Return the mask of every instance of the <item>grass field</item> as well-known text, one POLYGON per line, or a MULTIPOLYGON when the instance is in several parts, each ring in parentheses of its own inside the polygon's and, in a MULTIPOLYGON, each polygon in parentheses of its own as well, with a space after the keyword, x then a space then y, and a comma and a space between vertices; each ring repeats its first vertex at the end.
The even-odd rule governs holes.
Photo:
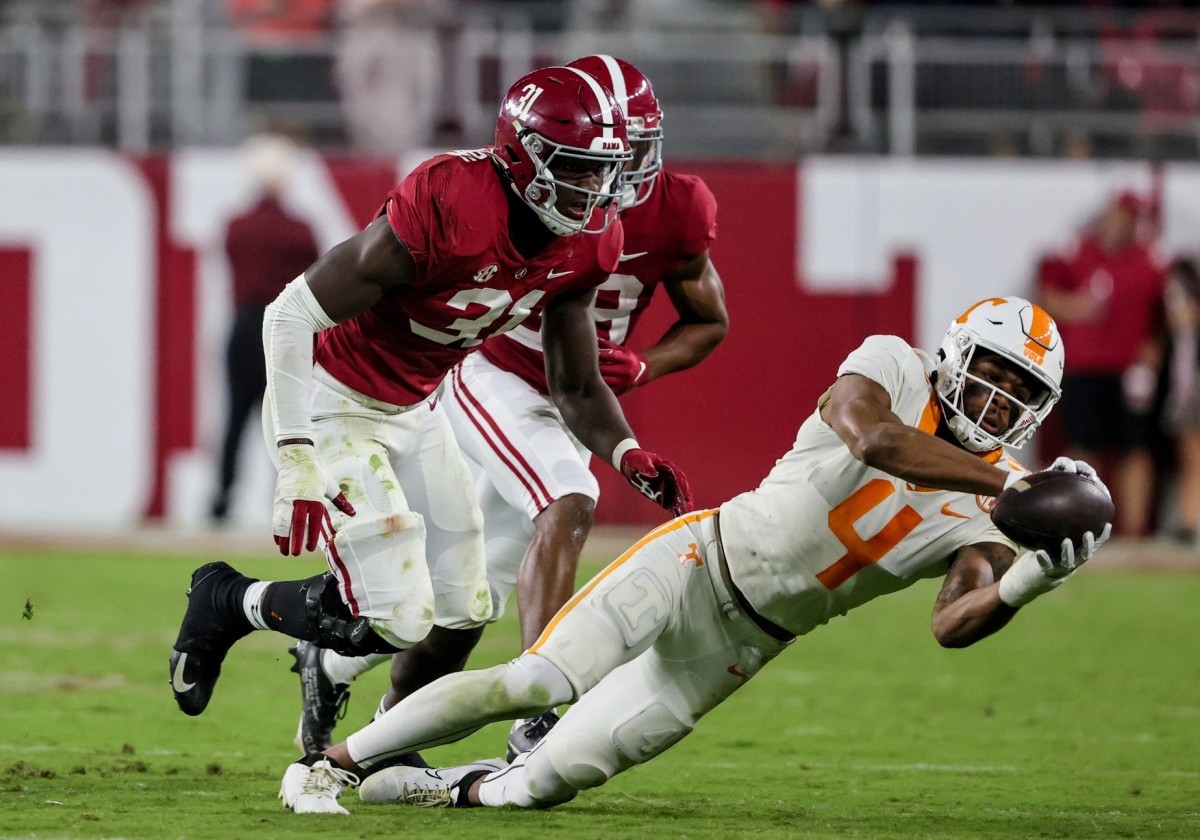
MULTIPOLYGON (((209 711, 194 720, 177 712, 167 684, 167 659, 196 557, 0 547, 0 836, 96 838, 442 837, 703 838, 735 837, 984 838, 1200 838, 1200 575, 1092 570, 1029 607, 1001 634, 967 651, 942 651, 928 631, 932 581, 866 607, 799 641, 749 686, 701 722, 697 732, 661 757, 558 809, 541 812, 497 810, 437 811, 362 805, 353 793, 343 798, 352 816, 295 816, 275 799, 281 774, 292 758, 298 691, 283 637, 260 632, 233 649, 209 711)), ((501 753, 506 726, 497 726, 426 756, 446 763, 501 753)), ((322 568, 322 560, 231 558, 246 573, 271 578, 300 576, 322 568)), ((475 664, 500 662, 517 652, 515 623, 507 619, 486 634, 475 664)), ((342 733, 367 720, 384 683, 382 671, 359 680, 342 733)))

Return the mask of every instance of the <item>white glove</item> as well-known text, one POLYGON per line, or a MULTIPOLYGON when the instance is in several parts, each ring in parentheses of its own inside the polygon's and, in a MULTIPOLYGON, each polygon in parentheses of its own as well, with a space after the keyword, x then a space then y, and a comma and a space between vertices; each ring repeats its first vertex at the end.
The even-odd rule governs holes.
POLYGON ((1100 479, 1095 469, 1085 461, 1072 459, 1065 456, 1060 456, 1050 465, 1049 470, 1061 471, 1078 474, 1091 482, 1104 491, 1111 500, 1111 492, 1100 479))
POLYGON ((320 536, 331 537, 333 531, 330 516, 323 500, 327 498, 343 513, 353 517, 355 511, 337 485, 330 480, 320 465, 314 444, 308 441, 279 445, 278 454, 279 463, 273 510, 273 532, 275 541, 283 555, 299 556, 303 550, 315 551, 320 536))
POLYGON ((1075 570, 1091 559, 1098 550, 1111 536, 1112 523, 1108 523, 1097 538, 1092 532, 1085 532, 1078 552, 1070 539, 1064 539, 1057 559, 1045 551, 1028 551, 1020 555, 1000 580, 999 597, 1006 604, 1013 607, 1020 607, 1055 588, 1073 574, 1075 570))

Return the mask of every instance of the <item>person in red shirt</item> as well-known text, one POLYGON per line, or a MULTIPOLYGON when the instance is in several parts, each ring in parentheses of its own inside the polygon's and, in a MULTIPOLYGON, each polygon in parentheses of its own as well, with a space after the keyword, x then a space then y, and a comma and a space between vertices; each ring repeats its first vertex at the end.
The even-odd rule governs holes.
POLYGON ((236 479, 241 440, 247 419, 260 403, 266 387, 266 373, 262 342, 262 326, 265 309, 286 285, 320 256, 313 231, 306 221, 286 210, 281 200, 292 158, 290 141, 274 135, 258 135, 247 143, 246 162, 261 191, 254 205, 228 222, 225 234, 225 249, 230 267, 234 316, 226 347, 226 368, 229 402, 221 450, 218 484, 210 508, 211 519, 219 524, 227 519, 231 491, 236 479))
POLYGON ((1113 198, 1092 231, 1086 232, 1062 258, 1045 264, 1039 284, 1043 306, 1056 320, 1071 354, 1063 384, 1062 417, 1069 453, 1074 458, 1095 462, 1105 450, 1118 456, 1115 496, 1119 499, 1116 530, 1132 537, 1148 533, 1154 481, 1150 446, 1153 427, 1150 411, 1155 389, 1156 336, 1164 288, 1164 268, 1151 246, 1138 237, 1144 201, 1128 190, 1113 198))
POLYGON ((616 214, 622 166, 631 159, 624 115, 610 93, 591 76, 573 68, 544 68, 519 79, 502 100, 494 147, 435 156, 404 179, 365 230, 325 254, 269 306, 262 333, 269 367, 265 418, 279 463, 272 531, 282 554, 297 555, 322 545, 332 572, 297 581, 270 582, 250 580, 223 562, 208 563, 194 571, 184 618, 169 662, 173 694, 182 712, 197 716, 208 706, 226 654, 236 641, 256 629, 274 630, 352 655, 391 653, 421 644, 446 672, 459 669, 493 608, 484 569, 482 517, 467 469, 440 400, 440 386, 448 370, 491 337, 512 330, 532 315, 540 315, 551 395, 572 433, 652 499, 677 514, 690 508, 690 492, 680 471, 660 456, 641 448, 599 370, 591 310, 594 290, 617 265, 623 236, 616 214))
MULTIPOLYGON (((485 541, 494 620, 499 618, 511 593, 516 590, 523 649, 531 646, 573 592, 580 553, 590 530, 600 487, 589 469, 590 452, 573 437, 551 400, 539 322, 532 316, 513 331, 492 340, 452 370, 446 410, 470 467, 485 520, 485 541)), ((661 108, 649 80, 627 61, 596 54, 568 63, 602 81, 625 111, 636 160, 621 174, 624 182, 620 216, 625 239, 617 270, 598 288, 592 315, 599 344, 601 374, 617 396, 703 361, 723 339, 728 327, 724 288, 708 254, 716 233, 716 200, 701 178, 663 170, 661 108), (641 353, 628 346, 639 319, 660 287, 666 291, 678 316, 676 323, 641 353)), ((305 702, 298 738, 306 752, 326 749, 351 680, 379 662, 369 657, 346 657, 302 643, 293 648, 305 702)), ((516 721, 508 743, 511 755, 531 748, 559 719, 552 710, 533 719, 516 721)), ((393 661, 393 686, 379 707, 382 712, 409 693, 418 664, 407 651, 393 661)))

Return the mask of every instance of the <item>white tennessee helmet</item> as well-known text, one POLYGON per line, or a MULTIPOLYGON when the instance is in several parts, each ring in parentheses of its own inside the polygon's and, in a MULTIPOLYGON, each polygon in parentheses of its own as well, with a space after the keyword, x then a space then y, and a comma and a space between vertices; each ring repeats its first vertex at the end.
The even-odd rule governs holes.
POLYGON ((938 350, 936 390, 945 411, 948 427, 963 446, 973 452, 990 451, 1003 446, 1018 447, 1027 442, 1060 397, 1065 355, 1061 338, 1053 319, 1039 306, 1019 297, 987 298, 973 305, 951 323, 938 350), (1036 386, 1028 404, 1004 393, 1017 415, 1007 432, 997 436, 985 431, 980 422, 999 389, 989 382, 967 372, 977 352, 995 354, 1031 379, 1036 386), (964 409, 964 395, 969 383, 989 390, 988 399, 975 417, 968 416, 964 409))

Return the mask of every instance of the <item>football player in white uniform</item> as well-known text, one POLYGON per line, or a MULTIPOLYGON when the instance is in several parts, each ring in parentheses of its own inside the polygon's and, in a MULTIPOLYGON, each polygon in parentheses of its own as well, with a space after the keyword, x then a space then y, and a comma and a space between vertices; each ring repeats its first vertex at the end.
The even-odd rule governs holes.
MULTIPOLYGON (((1058 555, 1021 550, 995 528, 988 515, 995 496, 1028 472, 1003 449, 1026 442, 1059 399, 1064 353, 1055 323, 1043 310, 1023 299, 1010 297, 981 300, 951 324, 935 360, 894 336, 871 336, 841 364, 837 379, 799 430, 795 444, 757 488, 712 509, 686 514, 651 532, 577 592, 526 654, 502 666, 447 676, 408 697, 380 718, 325 753, 345 773, 366 774, 359 793, 363 801, 455 806, 550 807, 654 757, 689 733, 699 718, 738 689, 796 638, 859 605, 928 577, 945 577, 931 617, 933 635, 944 647, 966 647, 1004 627, 1020 607, 1061 584, 1107 540, 1111 526, 1074 544, 1065 540, 1058 555), (540 744, 501 769, 482 763, 438 770, 382 766, 395 754, 457 740, 489 722, 529 715, 568 701, 575 703, 540 744)), ((1087 464, 1060 458, 1053 466, 1102 484, 1087 464)))

